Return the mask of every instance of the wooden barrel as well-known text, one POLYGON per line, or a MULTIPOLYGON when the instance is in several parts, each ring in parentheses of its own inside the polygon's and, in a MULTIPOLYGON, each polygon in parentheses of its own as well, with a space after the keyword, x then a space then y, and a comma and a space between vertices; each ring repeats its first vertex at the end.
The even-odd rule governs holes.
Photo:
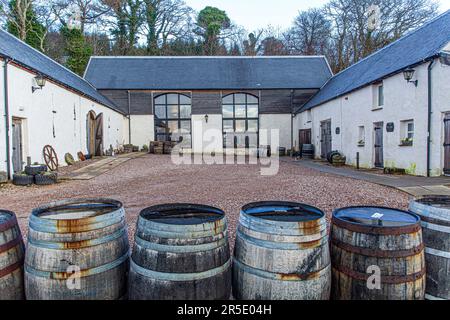
POLYGON ((127 286, 126 282, 129 263, 129 246, 123 205, 118 201, 106 199, 81 199, 56 202, 33 210, 30 219, 27 251, 25 258, 25 284, 26 298, 30 300, 107 300, 120 299, 126 296, 127 286))
POLYGON ((431 300, 450 300, 450 197, 446 196, 426 196, 426 197, 410 202, 410 211, 420 216, 422 225, 425 248, 425 255, 427 275, 425 298, 431 300))
POLYGON ((330 296, 331 267, 325 214, 318 209, 304 204, 285 202, 261 202, 247 205, 242 208, 237 233, 233 264, 233 294, 236 299, 243 300, 328 300, 330 296))
POLYGON ((131 300, 206 300, 229 299, 231 292, 231 263, 225 214, 222 210, 208 206, 189 204, 169 204, 147 208, 141 212, 138 220, 134 246, 131 263, 129 283, 129 296, 131 300))
POLYGON ((0 210, 0 300, 23 300, 24 298, 23 265, 25 249, 22 237, 15 214, 9 211, 0 210))
POLYGON ((333 214, 331 240, 332 276, 332 298, 338 300, 423 300, 425 291, 425 265, 424 248, 419 217, 408 212, 378 207, 351 207, 336 210, 333 214))

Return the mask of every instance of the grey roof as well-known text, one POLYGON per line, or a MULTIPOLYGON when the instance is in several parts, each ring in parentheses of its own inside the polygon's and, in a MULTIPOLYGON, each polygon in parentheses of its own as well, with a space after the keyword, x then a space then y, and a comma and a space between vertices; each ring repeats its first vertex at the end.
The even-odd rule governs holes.
POLYGON ((384 48, 371 55, 334 76, 302 109, 302 111, 312 108, 366 86, 403 70, 408 67, 416 65, 437 56, 440 52, 450 41, 450 10, 384 48))
POLYGON ((203 90, 218 89, 231 89, 235 90, 244 89, 319 89, 332 75, 327 60, 323 57, 288 57, 92 57, 85 75, 85 79, 92 83, 97 89, 129 89, 180 90, 199 89, 203 90))
POLYGON ((5 31, 0 29, 0 57, 8 58, 18 64, 35 72, 42 74, 53 81, 70 88, 87 97, 101 104, 121 113, 113 103, 101 94, 90 84, 85 80, 51 59, 5 31))

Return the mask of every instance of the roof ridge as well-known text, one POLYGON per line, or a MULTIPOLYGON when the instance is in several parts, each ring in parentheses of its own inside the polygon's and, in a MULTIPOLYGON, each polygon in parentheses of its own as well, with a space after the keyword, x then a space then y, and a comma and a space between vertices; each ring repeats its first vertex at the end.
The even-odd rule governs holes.
POLYGON ((249 59, 291 59, 295 58, 300 59, 326 59, 325 55, 315 55, 311 56, 301 55, 292 55, 290 56, 91 56, 91 59, 190 59, 249 59))
POLYGON ((429 25, 433 23, 437 20, 448 14, 450 14, 450 10, 447 10, 447 11, 443 13, 438 15, 429 21, 425 23, 419 27, 415 29, 410 31, 406 34, 393 42, 369 55, 348 67, 342 70, 332 77, 332 78, 336 77, 361 63, 393 46, 398 43, 398 42, 408 38, 417 32, 421 30, 429 25))

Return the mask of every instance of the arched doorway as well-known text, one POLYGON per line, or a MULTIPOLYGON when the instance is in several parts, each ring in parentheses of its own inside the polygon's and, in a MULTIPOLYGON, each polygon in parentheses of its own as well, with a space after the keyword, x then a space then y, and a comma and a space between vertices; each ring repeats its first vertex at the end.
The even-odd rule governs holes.
POLYGON ((87 115, 87 148, 90 155, 95 156, 103 156, 103 113, 99 113, 98 117, 94 111, 90 111, 87 115))

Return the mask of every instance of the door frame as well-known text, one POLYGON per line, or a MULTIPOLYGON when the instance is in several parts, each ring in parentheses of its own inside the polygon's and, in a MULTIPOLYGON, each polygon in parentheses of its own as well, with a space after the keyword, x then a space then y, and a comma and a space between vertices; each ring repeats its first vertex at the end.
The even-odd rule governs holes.
POLYGON ((445 176, 450 176, 450 173, 446 173, 446 156, 445 149, 446 139, 445 126, 446 118, 449 117, 450 119, 450 111, 448 112, 442 112, 441 121, 442 128, 441 139, 441 144, 440 144, 442 149, 441 164, 441 174, 445 176))
POLYGON ((374 168, 380 168, 380 169, 384 168, 384 123, 383 121, 373 122, 373 148, 372 146, 373 154, 373 164, 374 168), (377 165, 376 160, 377 153, 376 140, 376 128, 380 128, 381 132, 381 143, 382 141, 381 150, 381 158, 382 162, 381 165, 377 165))
POLYGON ((320 141, 321 157, 322 159, 326 159, 328 152, 331 152, 333 148, 332 123, 332 119, 328 119, 320 122, 320 141), (329 123, 330 131, 329 138, 330 142, 329 151, 324 153, 324 144, 323 127, 324 125, 328 125, 329 123))
POLYGON ((12 120, 11 124, 12 128, 11 140, 12 144, 12 151, 11 155, 12 161, 12 167, 13 173, 20 172, 23 170, 24 158, 24 141, 23 137, 24 133, 23 119, 15 117, 13 117, 12 120), (16 170, 15 165, 14 157, 15 151, 14 146, 15 136, 15 132, 14 128, 17 124, 19 127, 19 152, 20 170, 16 170))

